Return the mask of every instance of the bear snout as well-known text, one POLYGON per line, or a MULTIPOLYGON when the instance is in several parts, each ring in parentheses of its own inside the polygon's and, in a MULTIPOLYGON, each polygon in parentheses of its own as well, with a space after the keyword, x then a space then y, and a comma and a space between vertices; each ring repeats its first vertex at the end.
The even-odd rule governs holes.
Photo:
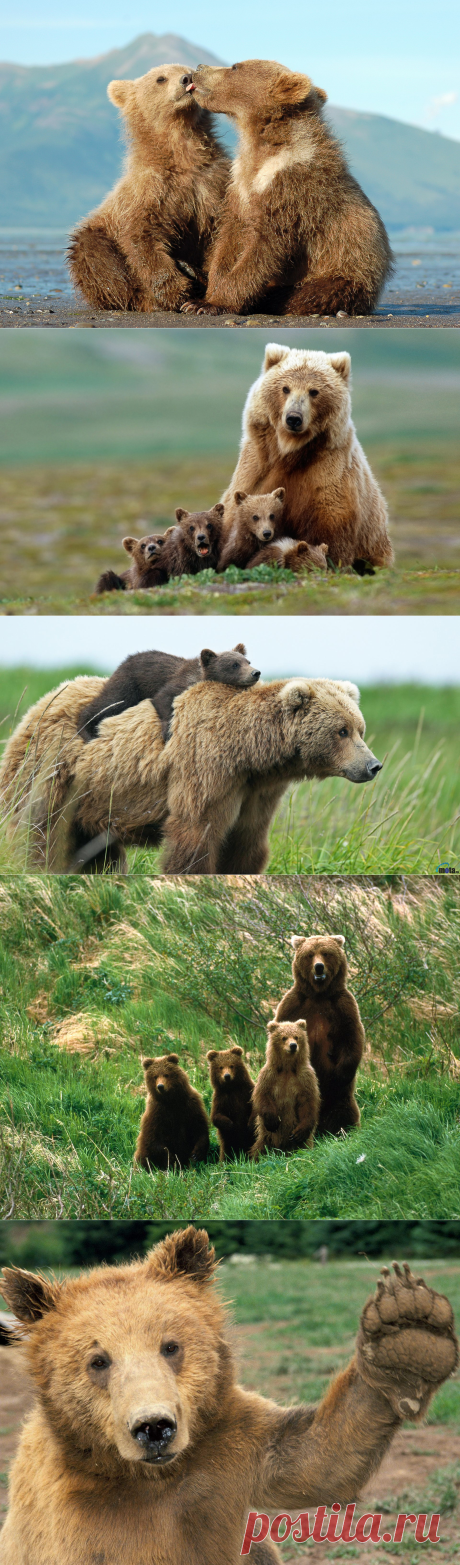
POLYGON ((142 1450, 144 1460, 148 1461, 163 1460, 168 1458, 168 1446, 175 1437, 177 1430, 177 1423, 173 1415, 164 1415, 152 1414, 152 1415, 137 1417, 129 1427, 129 1431, 133 1439, 142 1450))
POLYGON ((263 531, 262 536, 265 541, 270 541, 273 535, 272 529, 266 527, 263 531))
POLYGON ((294 432, 298 432, 302 430, 303 424, 303 417, 301 414, 292 412, 286 415, 286 420, 285 420, 287 428, 294 432))
POLYGON ((372 757, 367 764, 367 771, 371 780, 382 768, 382 764, 376 758, 372 757))
POLYGON ((289 1044, 289 1051, 291 1055, 294 1055, 297 1051, 298 1046, 296 1041, 295 1040, 291 1040, 289 1044))
POLYGON ((314 973, 315 981, 325 981, 326 973, 324 963, 318 960, 314 964, 314 973))

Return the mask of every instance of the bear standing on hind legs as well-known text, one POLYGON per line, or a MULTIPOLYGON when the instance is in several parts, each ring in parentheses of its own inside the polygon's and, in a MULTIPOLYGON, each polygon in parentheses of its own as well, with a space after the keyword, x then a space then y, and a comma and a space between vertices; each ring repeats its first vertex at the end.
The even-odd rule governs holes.
POLYGON ((348 971, 343 936, 315 936, 308 938, 295 935, 290 938, 295 952, 292 969, 294 984, 281 1000, 274 1015, 277 1022, 295 1021, 301 1018, 306 1020, 311 1061, 318 1080, 321 1098, 318 1132, 338 1133, 360 1123, 360 1112, 354 1094, 357 1070, 363 1055, 365 1036, 357 1003, 346 986, 348 971))
POLYGON ((191 1085, 186 1073, 179 1065, 179 1057, 175 1052, 164 1056, 143 1061, 148 1096, 146 1108, 142 1117, 134 1160, 148 1171, 153 1167, 165 1170, 171 1168, 181 1170, 206 1159, 209 1149, 209 1132, 207 1115, 200 1095, 191 1085))
POLYGON ((280 1023, 275 1019, 268 1024, 266 1063, 260 1072, 253 1092, 253 1103, 256 1116, 256 1139, 251 1154, 252 1159, 257 1161, 261 1153, 271 1150, 293 1151, 303 1147, 312 1147, 320 1110, 320 1097, 317 1077, 310 1063, 306 1023, 302 1020, 280 1023))
POLYGON ((207 1057, 213 1093, 211 1112, 211 1122, 217 1130, 220 1146, 220 1160, 249 1153, 256 1135, 252 1102, 253 1083, 243 1057, 243 1048, 233 1044, 227 1051, 208 1050, 207 1057))

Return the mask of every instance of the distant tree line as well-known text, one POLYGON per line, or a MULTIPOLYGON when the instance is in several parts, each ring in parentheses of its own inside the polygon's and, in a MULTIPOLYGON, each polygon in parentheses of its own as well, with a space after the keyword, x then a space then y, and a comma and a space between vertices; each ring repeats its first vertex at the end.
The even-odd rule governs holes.
MULTIPOLYGON (((205 1226, 220 1259, 241 1250, 254 1255, 275 1254, 291 1260, 298 1258, 322 1259, 348 1255, 363 1258, 385 1257, 398 1259, 437 1258, 460 1256, 460 1221, 347 1221, 209 1221, 193 1218, 197 1226, 205 1226)), ((186 1224, 172 1221, 84 1221, 0 1222, 0 1262, 35 1268, 52 1266, 76 1268, 129 1260, 142 1255, 169 1232, 186 1224)))

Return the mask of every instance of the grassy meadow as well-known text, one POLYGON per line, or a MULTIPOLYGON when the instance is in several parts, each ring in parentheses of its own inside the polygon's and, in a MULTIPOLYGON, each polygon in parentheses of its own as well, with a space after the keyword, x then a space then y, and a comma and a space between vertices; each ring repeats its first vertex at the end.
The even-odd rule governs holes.
POLYGON ((459 1217, 460 1145, 460 1044, 458 959, 460 896, 455 879, 254 877, 203 880, 124 877, 89 880, 27 876, 0 882, 0 1215, 7 1219, 66 1218, 249 1219, 446 1218, 459 1217), (141 1057, 174 1049, 210 1109, 207 1049, 241 1042, 253 1079, 264 1061, 267 1022, 291 977, 290 932, 314 933, 317 929, 345 933, 351 986, 360 1006, 369 1045, 357 1080, 362 1125, 348 1137, 318 1139, 314 1149, 220 1165, 214 1131, 208 1163, 179 1174, 133 1170, 132 1159, 144 1097, 141 1057))
MULTIPOLYGON (((460 767, 458 741, 460 714, 460 689, 412 686, 370 686, 361 691, 361 707, 367 722, 367 742, 385 766, 374 783, 360 787, 339 778, 303 783, 287 790, 271 828, 269 874, 309 873, 345 873, 349 874, 399 872, 433 873, 441 863, 456 868, 460 862, 460 767)), ((2 669, 0 683, 0 747, 31 704, 62 680, 90 670, 87 665, 57 670, 2 669)), ((27 867, 22 853, 7 839, 7 820, 0 807, 0 872, 18 872, 27 867)), ((162 850, 128 849, 129 871, 146 875, 161 869, 162 850)))
POLYGON ((178 504, 197 510, 213 504, 229 481, 237 458, 243 405, 249 385, 259 372, 267 333, 260 329, 232 334, 216 327, 212 332, 165 330, 156 333, 89 331, 7 334, 0 374, 0 517, 4 545, 0 613, 204 614, 223 613, 326 614, 459 613, 460 598, 460 536, 458 526, 460 485, 458 349, 455 332, 327 330, 271 330, 274 340, 332 351, 347 347, 353 363, 353 412, 359 436, 388 501, 397 565, 370 578, 330 573, 291 579, 288 573, 264 571, 256 577, 232 570, 222 578, 209 571, 150 592, 94 596, 95 585, 102 568, 122 569, 127 562, 120 542, 126 533, 138 535, 170 525, 178 504))

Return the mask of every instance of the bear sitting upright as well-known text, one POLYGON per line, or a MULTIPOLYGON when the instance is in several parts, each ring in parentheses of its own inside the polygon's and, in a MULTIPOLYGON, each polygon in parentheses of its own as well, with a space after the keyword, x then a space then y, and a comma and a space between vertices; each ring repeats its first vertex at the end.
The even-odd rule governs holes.
POLYGON ((365 1036, 357 1002, 346 986, 348 970, 343 936, 315 936, 307 938, 295 935, 290 938, 295 952, 292 969, 294 984, 280 1002, 275 1013, 277 1021, 293 1021, 303 1017, 306 1021, 311 1058, 318 1080, 321 1096, 321 1109, 317 1131, 336 1134, 360 1123, 360 1112, 354 1095, 357 1070, 363 1055, 365 1036))
POLYGON ((273 1149, 292 1151, 302 1147, 312 1147, 320 1110, 320 1097, 317 1077, 310 1063, 306 1023, 302 1021, 279 1023, 277 1018, 268 1024, 266 1064, 260 1071, 253 1093, 253 1104, 256 1115, 256 1138, 251 1154, 252 1160, 258 1160, 260 1154, 273 1149))
POLYGON ((284 526, 287 535, 316 547, 326 544, 328 555, 335 566, 352 567, 361 575, 392 564, 393 552, 387 528, 387 506, 358 440, 351 416, 351 357, 346 350, 329 354, 321 350, 291 348, 274 342, 267 345, 261 374, 249 390, 243 414, 243 433, 239 459, 223 500, 227 517, 235 490, 271 492, 280 484, 285 487, 284 526))
POLYGON ((124 549, 131 555, 133 563, 130 568, 119 575, 110 569, 101 574, 95 590, 97 595, 111 591, 122 590, 146 589, 165 584, 168 579, 168 571, 163 559, 165 541, 168 534, 149 534, 139 540, 132 537, 126 537, 122 540, 124 549))
POLYGON ((168 572, 168 578, 189 574, 196 574, 204 568, 217 568, 222 536, 222 521, 224 514, 224 505, 219 502, 208 511, 192 513, 180 507, 175 510, 176 525, 169 529, 165 549, 165 561, 168 572))
POLYGON ((209 1132, 207 1115, 200 1095, 191 1085, 186 1073, 179 1065, 179 1057, 175 1052, 143 1061, 148 1096, 146 1108, 142 1117, 134 1158, 147 1172, 152 1166, 165 1170, 171 1168, 184 1169, 194 1162, 205 1161, 209 1150, 209 1132))
POLYGON ((199 108, 191 88, 192 73, 181 65, 157 66, 138 79, 112 81, 107 88, 109 98, 121 111, 130 145, 125 173, 97 210, 80 223, 71 236, 68 256, 73 282, 95 309, 132 311, 179 310, 184 301, 203 292, 205 270, 215 223, 228 179, 229 162, 214 133, 211 115, 199 108))
POLYGON ((220 1160, 249 1153, 255 1138, 255 1127, 252 1103, 253 1083, 243 1058, 243 1049, 238 1045, 232 1045, 228 1050, 218 1051, 212 1049, 206 1053, 213 1092, 210 1121, 216 1128, 220 1144, 220 1160))
POLYGON ((113 674, 90 704, 83 711, 79 730, 86 743, 96 737, 99 724, 103 717, 118 714, 146 699, 150 699, 162 722, 163 737, 167 739, 175 697, 194 684, 203 680, 210 680, 242 689, 250 688, 260 679, 260 671, 253 669, 246 657, 246 647, 240 642, 232 651, 216 654, 210 649, 203 649, 198 658, 182 659, 174 655, 151 650, 128 656, 113 674))
POLYGON ((250 563, 258 548, 266 546, 272 542, 275 537, 281 536, 283 519, 284 488, 280 487, 270 493, 259 495, 237 490, 233 495, 224 515, 224 530, 219 558, 218 571, 224 571, 231 563, 242 569, 250 563))

